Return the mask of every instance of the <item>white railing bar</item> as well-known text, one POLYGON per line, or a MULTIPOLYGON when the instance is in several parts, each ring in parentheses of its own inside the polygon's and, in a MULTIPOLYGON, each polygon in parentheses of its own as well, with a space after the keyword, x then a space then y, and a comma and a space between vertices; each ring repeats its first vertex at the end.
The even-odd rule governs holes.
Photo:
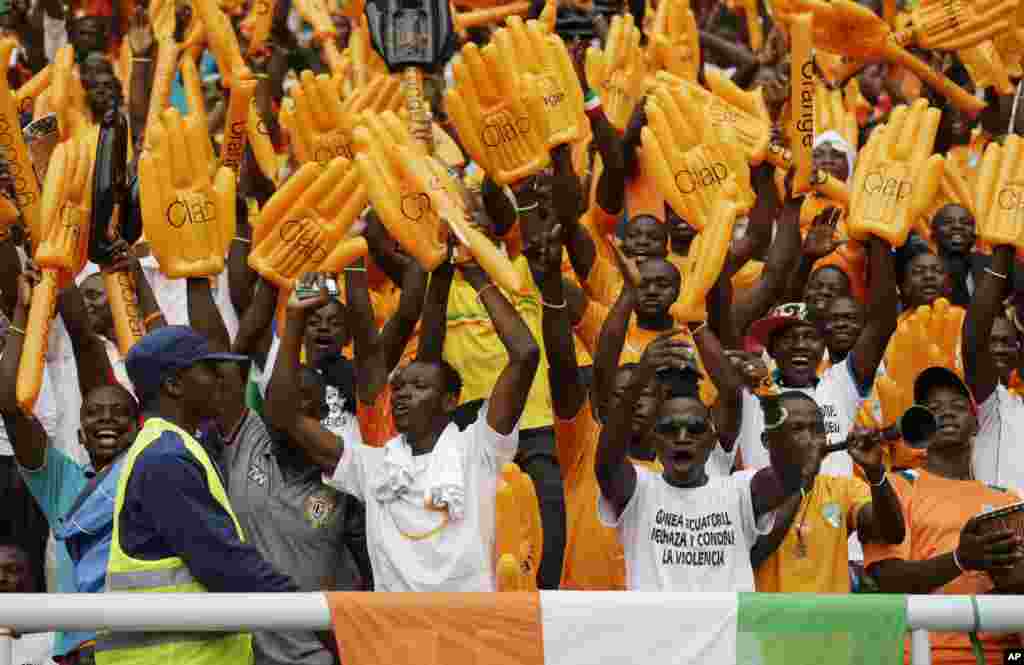
MULTIPOLYGON (((323 593, 255 594, 157 594, 108 593, 100 594, 0 594, 0 626, 22 633, 70 630, 112 629, 122 631, 182 631, 281 630, 325 630, 331 627, 329 608, 323 593)), ((908 628, 912 630, 954 631, 965 632, 974 629, 973 610, 969 596, 930 595, 926 596, 908 596, 908 628)), ((1017 596, 977 596, 982 631, 1003 632, 1024 631, 1024 598, 1017 596)), ((667 594, 645 593, 653 606, 663 607, 667 594)))
POLYGON ((919 629, 911 631, 911 665, 931 665, 931 656, 929 634, 928 630, 919 629))

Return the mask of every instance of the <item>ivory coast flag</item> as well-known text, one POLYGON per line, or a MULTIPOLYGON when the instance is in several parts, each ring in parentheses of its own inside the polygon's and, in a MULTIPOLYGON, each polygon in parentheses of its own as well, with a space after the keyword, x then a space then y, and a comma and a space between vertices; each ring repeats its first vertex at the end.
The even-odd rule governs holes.
POLYGON ((351 665, 725 665, 902 665, 906 604, 904 596, 731 593, 535 592, 523 593, 327 593, 342 663, 351 665))

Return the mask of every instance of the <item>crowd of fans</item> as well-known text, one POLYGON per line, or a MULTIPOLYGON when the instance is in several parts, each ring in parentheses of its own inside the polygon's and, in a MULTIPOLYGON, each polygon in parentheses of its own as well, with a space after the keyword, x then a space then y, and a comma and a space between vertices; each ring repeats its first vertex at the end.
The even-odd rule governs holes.
MULTIPOLYGON (((306 215, 331 220, 347 203, 332 189, 311 187, 304 164, 353 155, 322 139, 329 101, 312 104, 318 90, 376 112, 404 74, 358 72, 380 66, 361 9, 309 0, 132 3, 7 0, 0 31, 13 41, 7 76, 36 172, 25 174, 5 142, 0 245, 0 592, 205 591, 496 591, 536 589, 961 594, 1024 593, 1024 534, 1019 526, 988 528, 974 517, 1024 501, 1021 278, 1024 230, 990 221, 1021 200, 1005 187, 1020 158, 1016 94, 1024 44, 1014 7, 1005 31, 967 49, 909 48, 934 72, 973 94, 979 108, 967 112, 913 69, 868 56, 858 63, 816 48, 811 74, 816 106, 810 149, 813 185, 800 187, 792 116, 802 112, 791 86, 792 15, 802 3, 633 0, 626 6, 533 2, 527 15, 561 36, 586 98, 584 138, 550 147, 550 165, 513 180, 490 172, 460 133, 451 91, 464 80, 452 58, 424 79, 437 153, 472 228, 499 250, 520 290, 457 244, 430 270, 392 224, 382 202, 393 182, 381 181, 346 238, 364 238, 368 252, 339 270, 280 276, 259 251, 270 219, 301 195, 306 215), (119 114, 129 129, 125 201, 141 201, 144 235, 58 282, 53 322, 42 346, 30 336, 49 274, 22 181, 36 176, 45 213, 55 167, 75 186, 69 146, 119 114), (221 164, 240 134, 250 138, 237 160, 236 222, 218 268, 181 277, 147 221, 146 178, 162 171, 176 188, 198 108, 221 164), (696 115, 735 111, 735 99, 759 100, 778 158, 750 158, 748 182, 733 182, 698 221, 656 173, 694 112, 672 107, 658 70, 680 77, 690 62, 691 83, 718 98, 696 115), (920 173, 874 185, 857 169, 906 137, 944 159, 926 200, 920 173), (866 225, 855 187, 892 187, 896 199, 916 196, 909 233, 885 233, 890 218, 866 225), (251 107, 232 110, 238 71, 226 72, 210 7, 230 22, 255 81, 251 107), (112 274, 130 278, 143 328, 129 350, 122 344, 112 274), (184 61, 168 92, 173 117, 152 110, 168 48, 184 61), (748 189, 753 201, 732 218, 717 262, 711 249, 721 206, 738 205, 748 189), (27 403, 22 392, 33 353, 42 356, 41 389, 27 403), (927 108, 942 112, 932 135, 916 133, 927 108), (256 5, 273 15, 251 49, 256 5), (672 2, 694 27, 667 29, 672 2), (706 281, 695 304, 686 280, 706 281), (80 83, 83 99, 68 94, 69 76, 80 83)), ((262 665, 328 665, 339 661, 332 638, 311 632, 261 632, 188 642, 86 631, 20 637, 15 663, 255 662, 262 665)), ((1018 634, 933 634, 934 663, 996 662, 1018 634)), ((862 0, 861 8, 896 27, 919 6, 862 0)), ((461 27, 457 46, 491 44, 495 23, 461 27)), ((722 176, 712 158, 693 182, 708 189, 722 176)), ((376 146, 407 156, 399 138, 376 146)), ((121 209, 121 236, 127 237, 132 213, 121 209)))

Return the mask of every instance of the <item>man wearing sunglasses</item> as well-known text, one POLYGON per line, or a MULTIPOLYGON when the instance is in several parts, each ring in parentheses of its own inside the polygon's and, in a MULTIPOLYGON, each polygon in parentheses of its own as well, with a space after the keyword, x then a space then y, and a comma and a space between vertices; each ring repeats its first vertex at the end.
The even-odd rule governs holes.
POLYGON ((787 498, 776 511, 775 525, 771 533, 759 538, 750 554, 758 592, 850 593, 851 587, 848 565, 848 537, 854 529, 862 542, 897 544, 903 541, 905 528, 899 500, 886 478, 879 433, 855 429, 848 438, 850 456, 865 472, 870 486, 860 479, 819 474, 826 451, 827 431, 823 413, 814 399, 800 391, 787 391, 776 397, 761 398, 766 424, 762 439, 773 464, 787 452, 796 453, 803 464, 801 491, 787 498))
POLYGON ((649 344, 631 378, 630 388, 611 406, 600 440, 595 467, 600 490, 599 511, 602 522, 616 529, 625 553, 627 589, 645 591, 754 591, 754 580, 749 554, 757 536, 771 531, 774 509, 801 487, 802 461, 795 450, 783 448, 769 466, 750 476, 709 477, 705 465, 718 438, 708 410, 700 400, 692 347, 686 341, 671 338, 678 331, 670 331, 649 344), (663 470, 660 474, 632 464, 626 456, 632 417, 641 388, 656 380, 667 393, 658 407, 651 437, 663 470))

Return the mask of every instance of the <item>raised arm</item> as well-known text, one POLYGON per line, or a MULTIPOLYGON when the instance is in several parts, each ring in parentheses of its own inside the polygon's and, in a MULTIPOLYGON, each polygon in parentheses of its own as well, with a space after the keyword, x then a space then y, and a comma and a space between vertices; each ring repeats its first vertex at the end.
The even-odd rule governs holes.
POLYGON ((717 331, 733 329, 729 318, 731 309, 732 291, 731 279, 724 271, 710 292, 707 300, 708 322, 695 330, 693 336, 703 364, 718 391, 718 401, 713 410, 714 419, 718 432, 719 443, 725 451, 731 452, 739 433, 742 413, 742 391, 745 384, 742 375, 726 354, 717 331))
POLYGON ((449 261, 444 261, 432 272, 423 309, 421 327, 417 357, 428 362, 440 362, 442 358, 447 329, 447 312, 450 289, 454 275, 454 264, 449 261))
POLYGON ((292 293, 288 303, 286 324, 264 405, 264 414, 272 426, 285 432, 296 445, 326 474, 333 474, 341 457, 345 442, 322 426, 319 420, 305 415, 297 407, 301 402, 300 354, 303 336, 310 313, 328 302, 327 294, 303 300, 298 298, 298 289, 292 293))
POLYGON ((37 419, 22 412, 17 404, 16 393, 17 374, 22 352, 33 283, 38 276, 34 273, 23 273, 18 279, 17 298, 10 326, 6 333, 5 351, 0 356, 0 411, 19 465, 28 469, 38 469, 45 463, 48 440, 44 429, 37 419))
POLYGON ((634 263, 624 257, 616 246, 615 250, 620 269, 624 276, 622 289, 616 302, 604 321, 594 355, 594 393, 596 397, 595 409, 603 413, 608 405, 612 393, 620 357, 628 332, 630 319, 637 301, 637 288, 641 279, 634 263))
POLYGON ((870 255, 870 291, 866 324, 851 352, 852 370, 861 389, 868 389, 873 383, 875 375, 884 355, 890 337, 896 329, 899 309, 899 296, 895 271, 891 248, 887 242, 872 235, 868 243, 870 255))
POLYGON ((274 317, 276 310, 278 295, 278 290, 274 284, 260 277, 255 284, 254 293, 248 308, 246 308, 239 322, 239 329, 232 346, 232 351, 259 360, 262 365, 269 348, 265 343, 268 338, 266 331, 275 325, 274 317))
POLYGON ((191 327, 208 339, 211 349, 218 351, 228 351, 231 347, 230 337, 222 316, 214 300, 211 286, 210 279, 205 277, 187 279, 187 291, 188 313, 191 327))
POLYGON ((870 486, 872 501, 860 508, 857 514, 857 532, 861 542, 871 542, 897 545, 903 542, 906 532, 904 518, 899 498, 888 480, 882 454, 881 435, 877 432, 855 428, 848 439, 850 442, 849 453, 855 463, 863 469, 870 486))
POLYGON ((110 378, 113 374, 105 344, 101 338, 91 328, 85 303, 82 295, 77 286, 71 284, 59 294, 57 304, 57 311, 61 316, 70 339, 77 369, 80 392, 83 398, 96 388, 108 384, 110 378))
POLYGON ((487 413, 488 425, 499 434, 510 434, 520 420, 540 359, 540 350, 529 329, 513 306, 485 272, 474 263, 460 265, 463 276, 477 292, 477 296, 487 310, 496 331, 509 356, 509 361, 499 376, 490 396, 487 413))
POLYGON ((991 352, 991 331, 1007 289, 1006 275, 1010 274, 1014 253, 1013 246, 998 246, 993 249, 991 266, 980 275, 975 293, 966 315, 961 342, 966 380, 977 402, 982 403, 992 394, 999 382, 999 373, 991 352))
POLYGON ((784 292, 791 274, 799 261, 801 242, 799 227, 799 216, 802 199, 789 198, 784 205, 782 213, 776 224, 776 233, 765 260, 764 272, 759 280, 741 300, 736 302, 733 307, 733 316, 735 333, 741 339, 751 323, 764 315, 777 303, 784 292))

